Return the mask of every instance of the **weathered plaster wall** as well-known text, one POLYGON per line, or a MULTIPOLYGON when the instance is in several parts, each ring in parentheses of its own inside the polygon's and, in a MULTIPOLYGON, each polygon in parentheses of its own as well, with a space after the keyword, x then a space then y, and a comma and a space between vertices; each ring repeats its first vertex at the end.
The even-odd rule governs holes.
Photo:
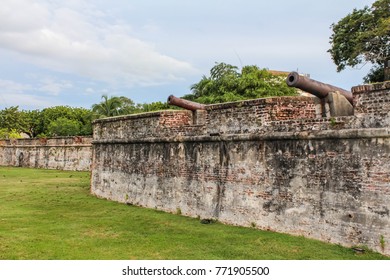
POLYGON ((92 155, 92 137, 68 137, 66 138, 30 139, 22 139, 0 140, 0 166, 13 166, 37 168, 84 171, 90 170, 92 155))
POLYGON ((309 97, 291 98, 274 98, 207 106, 205 111, 160 112, 98 121, 94 124, 94 145, 91 191, 97 196, 132 204, 174 212, 178 209, 185 215, 204 218, 213 218, 226 223, 247 226, 255 225, 260 228, 301 235, 349 246, 364 245, 390 256, 390 121, 388 108, 390 91, 390 83, 378 85, 354 88, 355 116, 331 118, 321 118, 318 109, 318 99, 309 97), (366 109, 378 103, 378 110, 366 109), (387 242, 385 248, 381 248, 381 238, 387 242))

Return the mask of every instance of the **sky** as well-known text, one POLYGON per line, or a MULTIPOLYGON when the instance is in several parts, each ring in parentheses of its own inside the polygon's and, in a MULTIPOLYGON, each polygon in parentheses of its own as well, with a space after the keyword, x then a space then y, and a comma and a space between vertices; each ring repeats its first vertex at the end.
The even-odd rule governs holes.
POLYGON ((89 108, 95 103, 99 103, 103 94, 110 96, 125 96, 137 103, 147 103, 166 100, 169 95, 182 96, 190 93, 191 85, 198 82, 219 61, 237 66, 254 65, 272 70, 293 71, 308 74, 313 79, 347 89, 360 84, 369 70, 368 65, 354 69, 350 68, 338 73, 328 51, 330 47, 329 38, 332 33, 330 26, 357 8, 371 5, 375 1, 351 0, 329 0, 325 1, 299 0, 290 1, 274 0, 191 0, 137 0, 2 0, 0 7, 0 109, 13 106, 26 110, 41 109, 60 105, 89 108))

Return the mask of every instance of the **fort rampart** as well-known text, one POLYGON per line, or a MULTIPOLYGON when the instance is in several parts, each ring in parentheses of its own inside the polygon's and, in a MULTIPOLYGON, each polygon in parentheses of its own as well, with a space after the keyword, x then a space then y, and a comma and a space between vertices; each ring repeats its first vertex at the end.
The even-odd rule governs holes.
POLYGON ((97 120, 94 124, 93 157, 91 190, 95 195, 124 203, 138 205, 205 219, 217 219, 224 223, 247 226, 299 235, 349 246, 365 245, 374 250, 390 255, 390 83, 353 87, 353 116, 335 116, 326 111, 327 103, 315 97, 279 97, 205 106, 205 110, 189 111, 165 111, 97 120))
POLYGON ((53 138, 31 139, 18 139, 0 140, 0 166, 11 166, 35 168, 56 169, 65 170, 86 171, 90 170, 92 155, 92 137, 67 137, 65 138, 53 138))

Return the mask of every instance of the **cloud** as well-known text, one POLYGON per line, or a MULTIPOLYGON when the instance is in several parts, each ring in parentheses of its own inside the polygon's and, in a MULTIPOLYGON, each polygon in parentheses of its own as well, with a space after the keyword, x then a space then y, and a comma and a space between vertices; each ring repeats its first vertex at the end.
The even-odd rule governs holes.
POLYGON ((59 80, 54 78, 46 77, 38 80, 34 85, 27 83, 16 82, 11 80, 0 79, 0 107, 17 106, 27 107, 34 106, 42 108, 46 106, 53 106, 49 96, 57 96, 61 93, 65 91, 73 88, 73 84, 69 81, 65 80, 59 80))
POLYGON ((0 79, 0 93, 16 94, 21 93, 27 90, 31 90, 32 88, 32 86, 31 85, 19 83, 11 80, 8 80, 0 79))
POLYGON ((93 88, 89 87, 85 89, 84 94, 89 95, 91 95, 95 93, 95 90, 93 88))
POLYGON ((60 80, 58 81, 52 78, 45 78, 39 83, 41 83, 38 90, 47 94, 57 96, 63 91, 69 89, 73 88, 73 84, 69 81, 64 80, 60 80))
POLYGON ((33 95, 27 94, 16 94, 4 93, 0 92, 0 108, 3 108, 11 106, 18 106, 24 108, 32 108, 32 109, 52 107, 54 104, 47 99, 40 96, 33 95))
POLYGON ((46 24, 46 20, 49 15, 47 8, 43 5, 36 2, 23 0, 7 0, 2 2, 0 9, 0 31, 2 35, 6 34, 15 33, 23 33, 32 31, 38 29, 46 24))
POLYGON ((9 80, 0 79, 0 108, 12 106, 17 106, 28 107, 33 105, 36 107, 44 108, 52 105, 46 98, 39 96, 34 95, 36 94, 29 94, 29 92, 34 90, 33 86, 29 84, 24 84, 9 80))
POLYGON ((0 47, 20 54, 31 63, 47 69, 66 73, 70 73, 120 86, 152 85, 179 80, 195 72, 194 68, 188 63, 160 53, 156 49, 153 45, 136 38, 132 32, 132 27, 122 22, 114 22, 101 11, 95 8, 87 1, 51 1, 7 0, 2 2, 0 9, 0 47))

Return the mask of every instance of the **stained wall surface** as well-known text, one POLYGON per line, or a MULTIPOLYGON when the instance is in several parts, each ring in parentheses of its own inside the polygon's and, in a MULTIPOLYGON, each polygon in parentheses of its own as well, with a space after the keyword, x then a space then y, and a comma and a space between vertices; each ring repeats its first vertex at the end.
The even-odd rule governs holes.
POLYGON ((29 139, 22 139, 0 140, 0 166, 11 166, 35 168, 53 169, 83 171, 89 171, 91 166, 92 152, 92 137, 67 137, 65 138, 29 139))
POLYGON ((180 211, 183 215, 214 219, 230 224, 249 226, 304 236, 348 246, 364 245, 390 256, 389 242, 390 234, 390 83, 353 87, 355 115, 331 118, 321 117, 319 110, 321 103, 317 98, 305 97, 271 98, 206 106, 205 111, 167 111, 100 120, 94 122, 93 160, 91 190, 97 196, 121 202, 172 212, 180 211))

